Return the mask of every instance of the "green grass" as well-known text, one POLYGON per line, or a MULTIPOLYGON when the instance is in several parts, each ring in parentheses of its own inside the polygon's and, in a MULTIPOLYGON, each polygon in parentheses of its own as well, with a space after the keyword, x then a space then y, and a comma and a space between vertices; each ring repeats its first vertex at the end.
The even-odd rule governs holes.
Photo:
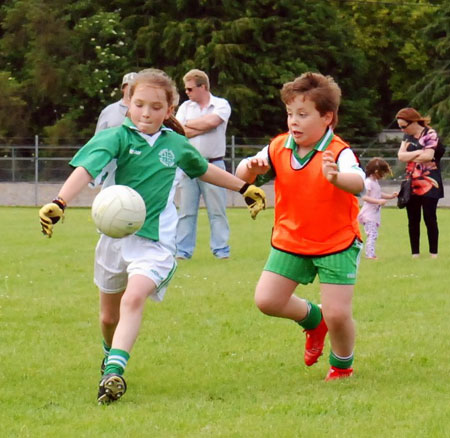
MULTIPOLYGON (((446 437, 450 426, 449 359, 448 345, 450 296, 448 285, 450 250, 450 209, 439 209, 438 214, 441 232, 439 260, 431 260, 424 250, 420 260, 410 258, 405 211, 384 208, 377 249, 379 261, 362 260, 354 301, 354 316, 357 323, 357 340, 354 379, 324 383, 329 346, 318 364, 308 369, 302 362, 304 336, 299 328, 289 321, 264 316, 253 305, 253 291, 268 254, 273 211, 268 210, 252 221, 245 210, 230 209, 232 258, 228 260, 215 260, 209 251, 209 233, 205 211, 201 211, 198 246, 192 260, 181 263, 162 304, 148 303, 142 328, 126 372, 128 391, 123 400, 110 406, 97 406, 95 402, 101 356, 101 339, 98 324, 98 296, 92 281, 94 247, 97 239, 88 209, 68 209, 65 224, 56 226, 54 237, 49 240, 41 236, 35 208, 0 208, 2 235, 0 247, 0 385, 0 411, 1 437, 167 437, 172 438, 233 437, 446 437)), ((298 288, 298 295, 318 300, 317 284, 298 288)), ((424 227, 422 249, 427 249, 424 227)))

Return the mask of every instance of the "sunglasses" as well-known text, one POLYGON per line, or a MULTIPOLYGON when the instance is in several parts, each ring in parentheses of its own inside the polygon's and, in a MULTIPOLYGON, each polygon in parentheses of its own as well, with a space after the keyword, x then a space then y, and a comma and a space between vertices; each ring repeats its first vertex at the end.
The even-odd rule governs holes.
POLYGON ((185 88, 185 92, 192 92, 194 88, 198 88, 202 86, 200 85, 195 85, 195 87, 187 87, 185 88))
POLYGON ((401 124, 403 125, 398 124, 399 128, 402 130, 406 129, 409 126, 414 122, 411 121, 409 121, 405 124, 401 124))

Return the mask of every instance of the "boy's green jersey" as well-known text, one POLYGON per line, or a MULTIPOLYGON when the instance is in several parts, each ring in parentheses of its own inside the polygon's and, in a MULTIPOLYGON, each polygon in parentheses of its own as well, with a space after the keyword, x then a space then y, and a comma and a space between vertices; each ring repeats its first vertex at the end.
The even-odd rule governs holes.
POLYGON ((71 167, 84 167, 94 179, 108 163, 115 159, 117 166, 114 177, 114 184, 126 185, 137 191, 144 199, 147 211, 145 223, 137 235, 157 241, 173 240, 177 218, 173 198, 175 190, 174 181, 179 167, 191 178, 199 177, 207 171, 208 163, 190 143, 187 138, 163 126, 159 132, 151 136, 140 132, 127 117, 122 126, 101 131, 97 134, 79 150, 70 162, 71 167), (161 234, 168 234, 163 240, 161 234))

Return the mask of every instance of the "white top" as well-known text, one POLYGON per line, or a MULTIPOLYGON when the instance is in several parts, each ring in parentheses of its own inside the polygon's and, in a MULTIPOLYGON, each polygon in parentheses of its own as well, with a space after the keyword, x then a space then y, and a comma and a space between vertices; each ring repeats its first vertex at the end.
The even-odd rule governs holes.
POLYGON ((105 107, 101 112, 99 116, 95 132, 95 134, 102 130, 113 127, 120 126, 123 122, 126 116, 128 108, 123 102, 122 99, 105 107))
POLYGON ((220 125, 204 134, 193 137, 189 139, 190 143, 207 159, 221 157, 225 156, 226 148, 226 131, 227 125, 231 112, 231 108, 227 100, 210 94, 210 100, 208 105, 202 109, 198 103, 190 100, 184 102, 179 108, 175 117, 183 124, 187 123, 190 120, 195 119, 208 114, 215 114, 220 117, 223 121, 220 125))
MULTIPOLYGON (((380 225, 381 217, 381 205, 368 202, 365 200, 358 216, 358 219, 361 224, 364 224, 368 222, 374 222, 378 225, 380 225)), ((378 180, 371 176, 370 176, 365 179, 365 183, 366 195, 372 198, 377 199, 382 199, 382 190, 378 180)))

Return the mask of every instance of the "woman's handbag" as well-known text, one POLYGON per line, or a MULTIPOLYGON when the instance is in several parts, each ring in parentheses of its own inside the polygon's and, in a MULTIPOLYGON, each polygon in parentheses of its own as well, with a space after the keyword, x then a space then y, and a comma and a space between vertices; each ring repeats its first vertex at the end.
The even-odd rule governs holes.
POLYGON ((401 182, 400 190, 398 196, 397 200, 397 204, 398 208, 402 209, 403 208, 409 203, 411 196, 412 189, 411 188, 411 178, 407 178, 401 182))

